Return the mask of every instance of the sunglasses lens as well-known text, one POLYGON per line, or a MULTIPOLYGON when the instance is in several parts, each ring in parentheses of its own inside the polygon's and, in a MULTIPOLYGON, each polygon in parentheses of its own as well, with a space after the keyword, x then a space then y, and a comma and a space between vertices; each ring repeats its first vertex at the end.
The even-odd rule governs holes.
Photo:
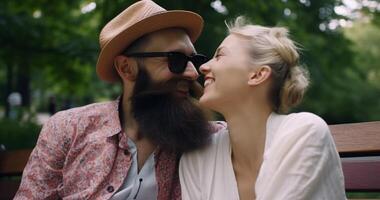
POLYGON ((209 60, 206 56, 199 54, 195 55, 192 58, 192 62, 196 68, 197 69, 199 69, 200 66, 209 61, 209 60))
POLYGON ((186 55, 185 55, 181 53, 174 52, 168 57, 169 61, 169 68, 172 73, 176 73, 179 74, 184 72, 186 68, 188 60, 186 55))

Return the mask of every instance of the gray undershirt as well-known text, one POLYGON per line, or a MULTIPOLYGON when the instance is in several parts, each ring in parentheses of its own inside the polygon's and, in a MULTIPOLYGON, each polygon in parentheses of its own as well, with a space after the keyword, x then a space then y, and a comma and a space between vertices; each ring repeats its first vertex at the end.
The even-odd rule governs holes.
POLYGON ((145 162, 139 173, 138 174, 137 151, 136 146, 132 140, 128 139, 128 149, 131 154, 132 158, 131 166, 125 179, 122 185, 118 191, 112 196, 111 200, 152 200, 157 199, 157 184, 155 175, 154 160, 154 154, 152 153, 145 162))

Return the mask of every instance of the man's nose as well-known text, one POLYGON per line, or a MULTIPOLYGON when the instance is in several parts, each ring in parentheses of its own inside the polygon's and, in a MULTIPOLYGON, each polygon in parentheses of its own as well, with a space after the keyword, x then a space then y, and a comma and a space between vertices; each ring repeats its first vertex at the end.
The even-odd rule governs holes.
POLYGON ((184 72, 183 71, 182 76, 189 80, 197 80, 197 79, 199 76, 199 74, 194 65, 190 60, 187 64, 187 65, 184 72))

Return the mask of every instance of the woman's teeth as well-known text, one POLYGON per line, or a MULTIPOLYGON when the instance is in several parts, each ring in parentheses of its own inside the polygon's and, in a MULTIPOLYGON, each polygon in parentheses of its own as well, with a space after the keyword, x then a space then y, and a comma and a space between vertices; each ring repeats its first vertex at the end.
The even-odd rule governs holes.
POLYGON ((204 83, 204 87, 206 87, 214 82, 214 80, 210 78, 208 79, 206 79, 204 83))

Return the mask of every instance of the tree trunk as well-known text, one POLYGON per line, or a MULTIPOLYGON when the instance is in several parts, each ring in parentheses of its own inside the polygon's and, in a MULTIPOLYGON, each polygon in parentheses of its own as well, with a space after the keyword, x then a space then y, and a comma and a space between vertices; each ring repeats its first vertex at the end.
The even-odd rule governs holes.
POLYGON ((30 92, 30 66, 25 56, 21 62, 21 65, 18 65, 17 76, 17 91, 21 94, 22 100, 22 106, 25 107, 29 107, 30 105, 30 101, 31 97, 30 92))
POLYGON ((5 113, 5 117, 8 118, 9 118, 10 110, 10 106, 8 102, 8 97, 12 91, 13 81, 13 71, 12 64, 10 62, 6 62, 6 76, 5 93, 4 97, 5 113))

